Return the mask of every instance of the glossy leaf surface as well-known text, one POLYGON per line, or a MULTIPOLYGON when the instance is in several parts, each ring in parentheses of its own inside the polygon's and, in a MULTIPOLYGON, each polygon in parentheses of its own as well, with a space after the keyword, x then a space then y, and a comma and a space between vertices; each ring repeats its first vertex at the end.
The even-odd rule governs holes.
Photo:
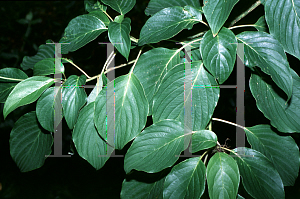
POLYGON ((266 20, 269 27, 270 33, 275 36, 275 37, 282 45, 285 51, 291 54, 300 59, 300 1, 296 0, 265 0, 264 4, 266 20))
POLYGON ((289 102, 286 104, 286 98, 283 92, 271 81, 269 77, 261 76, 257 74, 252 74, 250 80, 250 88, 251 92, 255 99, 258 108, 265 116, 267 118, 271 120, 271 125, 277 128, 279 131, 289 133, 300 132, 300 79, 298 75, 292 70, 293 86, 292 96, 289 102))
POLYGON ((237 43, 236 37, 232 31, 226 28, 222 28, 217 36, 214 37, 211 31, 208 31, 203 37, 200 47, 201 56, 203 57, 203 61, 204 65, 213 76, 217 79, 220 84, 224 83, 230 75, 233 70, 235 63, 236 59, 237 43))
POLYGON ((165 8, 177 6, 183 7, 187 5, 188 5, 192 6, 196 8, 200 8, 200 2, 197 0, 175 0, 177 1, 171 0, 162 0, 164 1, 158 0, 150 0, 150 1, 145 11, 145 14, 149 16, 149 15, 153 15, 161 10, 165 8))
POLYGON ((158 172, 168 167, 171 167, 178 159, 180 154, 184 149, 184 130, 183 126, 180 122, 173 120, 163 120, 152 125, 146 128, 137 136, 128 150, 125 156, 124 165, 124 169, 126 173, 130 172, 133 169, 140 171, 144 171, 149 173, 153 173, 158 172))
POLYGON ((192 144, 189 149, 191 153, 193 153, 216 146, 217 142, 217 137, 215 133, 211 131, 207 130, 199 130, 201 131, 196 131, 192 136, 192 144))
POLYGON ((136 0, 101 0, 104 4, 108 5, 113 9, 123 15, 124 15, 130 11, 134 6, 136 4, 136 0))
POLYGON ((94 101, 83 108, 79 113, 78 120, 76 124, 72 135, 73 141, 78 152, 81 157, 86 160, 97 170, 103 167, 105 163, 110 157, 109 151, 111 152, 114 150, 110 146, 106 144, 104 140, 100 137, 95 127, 94 122, 94 101))
MULTIPOLYGON (((46 58, 36 63, 33 68, 33 73, 35 76, 40 75, 42 76, 45 75, 55 74, 55 58, 46 58)), ((58 72, 64 73, 64 67, 62 63, 61 64, 61 68, 59 68, 58 72)))
POLYGON ((87 99, 87 104, 88 104, 95 101, 96 98, 102 89, 103 85, 103 79, 102 79, 104 75, 103 73, 103 75, 99 77, 99 79, 96 84, 95 86, 89 95, 87 99))
POLYGON ((199 61, 197 62, 193 62, 192 67, 192 77, 185 77, 185 64, 179 64, 173 67, 164 77, 153 99, 153 121, 154 123, 164 119, 176 119, 184 123, 184 105, 186 100, 192 100, 192 116, 191 127, 193 131, 203 130, 207 125, 210 119, 217 104, 219 97, 220 88, 216 87, 217 83, 213 77, 205 70, 203 64, 199 61), (185 78, 188 78, 192 80, 192 88, 190 93, 185 93, 184 84, 185 78))
POLYGON ((62 90, 62 104, 64 116, 68 125, 69 129, 73 129, 77 119, 79 111, 83 106, 86 102, 87 95, 83 87, 85 85, 86 81, 86 77, 83 75, 79 76, 81 77, 75 75, 71 75, 64 84, 62 90))
POLYGON ((216 36, 221 28, 224 24, 232 10, 234 6, 239 0, 226 0, 228 1, 222 0, 203 0, 203 10, 205 17, 207 20, 214 36, 216 36))
POLYGON ((0 70, 0 76, 4 78, 0 78, 0 103, 4 103, 9 95, 10 93, 17 84, 20 81, 4 79, 5 78, 10 78, 17 79, 27 79, 28 77, 22 70, 15 68, 4 68, 0 70))
POLYGON ((147 20, 140 33, 140 38, 138 42, 139 46, 150 43, 156 43, 162 40, 168 39, 174 36, 184 29, 191 29, 194 25, 200 21, 196 18, 189 12, 183 8, 178 6, 174 7, 166 8, 158 12, 151 17, 147 20))
POLYGON ((145 126, 148 112, 148 104, 143 88, 141 84, 137 78, 132 72, 127 75, 121 76, 117 78, 113 81, 107 84, 108 89, 111 84, 115 85, 114 86, 114 91, 111 96, 105 87, 102 91, 101 91, 95 101, 95 124, 99 133, 103 139, 107 139, 106 136, 107 129, 112 129, 112 132, 115 132, 115 143, 109 143, 117 149, 121 149, 130 141, 138 135, 145 126), (106 122, 107 114, 114 115, 114 120, 107 123, 108 126, 106 128, 106 122), (107 101, 114 102, 115 104, 115 108, 109 108, 107 111, 106 107, 107 101))
POLYGON ((4 117, 4 118, 11 112, 17 108, 24 105, 29 104, 37 100, 44 91, 54 83, 54 79, 46 77, 39 76, 36 76, 28 78, 27 79, 17 84, 10 94, 9 95, 4 105, 3 111, 4 117))
POLYGON ((239 169, 237 164, 234 159, 226 154, 227 153, 217 152, 209 161, 207 167, 207 179, 208 189, 209 195, 211 199, 217 199, 221 198, 228 199, 236 199, 237 194, 239 185, 240 179, 239 169))
POLYGON ((61 89, 59 88, 54 89, 54 87, 50 87, 41 95, 37 102, 36 108, 36 112, 37 118, 42 127, 48 131, 53 132, 54 132, 54 122, 55 118, 58 121, 55 121, 56 126, 60 123, 61 117, 62 116, 56 115, 55 114, 55 103, 61 103, 60 96, 58 93, 61 89))
POLYGON ((254 149, 260 152, 266 156, 273 164, 276 169, 280 175, 284 185, 287 186, 293 186, 296 179, 298 175, 300 162, 299 149, 293 138, 289 136, 280 136, 273 131, 272 130, 269 125, 256 125, 258 126, 248 127, 245 130, 247 137, 248 141, 252 147, 254 149))
POLYGON ((0 76, 3 77, 5 77, 3 78, 0 78, 0 82, 10 82, 19 83, 21 79, 22 80, 27 79, 28 77, 22 70, 15 68, 4 68, 0 70, 0 76), (11 78, 15 79, 19 79, 17 80, 3 79, 6 78, 11 78))
POLYGON ((61 51, 62 49, 62 54, 67 54, 68 52, 72 52, 77 50, 98 37, 99 35, 107 30, 106 26, 104 22, 108 20, 106 16, 103 12, 99 11, 96 11, 91 13, 83 15, 78 16, 70 21, 68 25, 65 30, 64 36, 63 37, 60 41, 60 43, 67 43, 65 44, 61 44, 62 46, 61 51))
POLYGON ((196 199, 200 198, 203 194, 205 189, 205 178, 206 168, 199 156, 194 158, 190 158, 174 166, 171 171, 167 176, 165 180, 164 187, 163 196, 164 194, 164 199, 173 199, 177 198, 179 199, 183 198, 196 199))
POLYGON ((233 151, 238 152, 238 156, 234 156, 234 160, 235 159, 238 165, 244 188, 251 196, 257 199, 271 199, 276 198, 281 199, 285 198, 284 187, 281 179, 278 173, 274 167, 272 162, 265 156, 259 152, 255 150, 247 148, 238 148, 233 151))
POLYGON ((164 48, 155 48, 141 55, 133 71, 136 76, 140 81, 145 91, 146 96, 149 103, 149 115, 151 115, 152 111, 153 97, 163 77, 169 69, 170 69, 174 66, 180 63, 180 59, 179 54, 175 50, 171 50, 164 48))
POLYGON ((46 156, 51 154, 51 147, 53 143, 53 138, 51 134, 46 134, 42 132, 39 126, 38 121, 36 117, 36 112, 29 112, 24 115, 18 119, 13 128, 11 132, 9 141, 10 147, 10 153, 13 159, 16 163, 21 171, 21 172, 25 172, 33 170, 41 167, 44 163, 46 156))
POLYGON ((268 30, 265 18, 265 16, 261 16, 263 17, 260 17, 256 23, 255 22, 254 26, 258 31, 268 32, 266 31, 268 30))
POLYGON ((249 61, 259 67, 260 67, 263 72, 271 76, 274 82, 285 92, 289 99, 292 94, 292 90, 293 82, 291 72, 287 58, 285 53, 280 43, 269 34, 263 32, 247 31, 240 34, 236 36, 238 40, 244 44, 244 48, 246 56, 250 59, 249 61))
POLYGON ((131 30, 131 26, 130 25, 131 21, 130 18, 125 18, 121 23, 113 22, 110 23, 108 27, 108 34, 110 42, 114 45, 119 52, 128 60, 129 52, 130 54, 131 43, 130 36, 129 34, 131 30))

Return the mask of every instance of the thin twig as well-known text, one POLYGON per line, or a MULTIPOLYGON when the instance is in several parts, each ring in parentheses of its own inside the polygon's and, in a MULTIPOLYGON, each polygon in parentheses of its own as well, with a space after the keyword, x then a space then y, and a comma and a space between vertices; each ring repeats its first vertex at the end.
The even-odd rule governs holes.
POLYGON ((243 18, 251 12, 261 4, 260 0, 259 0, 255 3, 248 9, 240 15, 235 19, 233 20, 229 26, 229 27, 233 27, 232 26, 243 18))
POLYGON ((197 39, 185 44, 175 52, 169 60, 167 64, 166 63, 166 67, 176 55, 183 49, 187 46, 198 41, 202 40, 202 38, 198 38, 200 39, 197 39))
POLYGON ((111 21, 114 21, 106 11, 103 11, 111 21))
POLYGON ((62 73, 65 79, 64 78, 65 82, 67 78, 66 77, 64 73, 62 73))
POLYGON ((207 31, 202 31, 204 32, 201 32, 195 35, 188 37, 189 39, 193 39, 201 36, 205 34, 207 31))
POLYGON ((250 24, 248 25, 242 25, 234 26, 227 29, 233 30, 232 29, 246 27, 255 27, 255 25, 254 24, 250 24))
POLYGON ((132 73, 140 56, 142 51, 143 47, 142 47, 139 52, 137 58, 136 58, 133 66, 130 71, 132 73))
MULTIPOLYGON (((135 62, 135 60, 133 60, 125 64, 120 65, 110 69, 103 73, 105 74, 115 69, 123 67, 131 64, 135 62)), ((92 77, 85 82, 87 82, 91 81, 95 79, 100 76, 101 76, 102 73, 101 71, 101 74, 97 75, 93 77, 92 77)))
POLYGON ((207 160, 208 155, 209 154, 206 154, 203 162, 205 165, 207 160))
POLYGON ((136 37, 130 36, 131 41, 136 42, 134 43, 138 43, 138 39, 134 38, 136 37))
POLYGON ((216 118, 212 118, 212 120, 217 121, 218 121, 229 124, 233 125, 240 128, 244 129, 246 128, 242 126, 235 123, 234 123, 224 120, 216 118))
POLYGON ((200 159, 202 159, 204 156, 205 155, 207 154, 209 150, 207 150, 201 155, 200 159))
POLYGON ((90 76, 86 74, 83 70, 74 63, 71 61, 67 59, 64 59, 74 66, 80 71, 88 78, 92 78, 90 76))
POLYGON ((239 157, 240 157, 237 153, 232 150, 225 147, 220 146, 221 149, 226 150, 232 153, 233 153, 239 157))
POLYGON ((0 79, 12 80, 17 81, 22 81, 26 79, 18 79, 5 77, 0 76, 0 79))
POLYGON ((201 23, 207 26, 208 28, 209 26, 209 25, 203 21, 198 21, 201 23))
POLYGON ((112 60, 114 58, 116 54, 115 55, 113 50, 112 52, 107 59, 105 63, 103 69, 104 67, 106 71, 108 66, 111 62, 112 60), (111 57, 113 56, 113 58, 111 57), (109 64, 108 63, 109 61, 109 64))
POLYGON ((103 73, 106 74, 111 71, 117 69, 128 65, 134 62, 136 60, 134 60, 132 61, 127 64, 123 64, 119 66, 117 66, 108 70, 105 72, 103 73))

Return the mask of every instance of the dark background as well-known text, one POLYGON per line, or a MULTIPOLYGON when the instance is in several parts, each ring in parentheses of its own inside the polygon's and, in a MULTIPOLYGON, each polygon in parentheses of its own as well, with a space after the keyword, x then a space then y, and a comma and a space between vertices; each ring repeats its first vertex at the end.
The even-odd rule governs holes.
MULTIPOLYGON (((15 121, 27 112, 35 110, 35 103, 21 107, 12 112, 4 121, 2 112, 4 104, 0 104, 0 127, 0 198, 18 199, 23 198, 40 199, 95 198, 103 198, 108 199, 119 198, 122 182, 126 176, 123 167, 124 158, 110 158, 102 169, 97 171, 86 161, 79 157, 76 152, 71 158, 47 158, 44 165, 40 168, 26 173, 21 173, 9 154, 9 135, 15 121)), ((38 47, 48 39, 58 42, 70 20, 79 15, 87 13, 84 9, 83 1, 0 1, 0 68, 11 67, 19 68, 24 56, 32 56, 36 54, 38 47), (30 24, 26 23, 26 16, 31 12, 33 17, 30 24)), ((103 33, 94 41, 75 52, 66 55, 91 76, 99 74, 106 59, 106 47, 97 43, 108 41, 107 33, 103 33)), ((235 103, 236 95, 235 89, 221 89, 221 96, 213 117, 220 118, 230 121, 235 122, 236 107, 235 103)), ((271 124, 256 107, 255 101, 250 92, 248 84, 251 71, 246 67, 245 116, 246 126, 253 126, 259 124, 271 124)), ((148 17, 143 13, 149 0, 138 0, 136 6, 126 16, 131 18, 132 24, 131 35, 137 38, 142 27, 148 17)), ((235 148, 235 127, 219 122, 213 122, 213 131, 217 134, 220 143, 224 145, 226 138, 231 139, 225 143, 231 148, 235 148)), ((256 1, 249 1, 241 0, 235 7, 225 26, 229 24, 235 17, 252 5, 256 1)), ((253 24, 264 14, 262 5, 237 24, 253 24)), ((63 154, 70 152, 72 147, 71 134, 64 121, 63 144, 63 154)), ((191 31, 184 30, 173 39, 178 40, 205 30, 205 26, 197 23, 191 31)), ((299 177, 293 187, 285 187, 286 198, 297 198, 300 194, 300 182, 299 177)), ((299 61, 293 57, 288 55, 291 67, 300 75, 299 61)), ((69 64, 65 64, 66 76, 81 74, 78 70, 69 64)), ((164 41, 152 45, 158 47, 179 48, 174 42, 164 41)), ((236 70, 224 84, 236 85, 236 70)), ((130 66, 116 70, 116 76, 128 73, 130 66)), ((116 65, 127 62, 119 53, 116 57, 116 65)), ((139 49, 134 49, 130 54, 129 60, 135 59, 139 49)), ((113 18, 118 14, 108 7, 107 11, 113 18)), ((289 134, 294 138, 299 146, 300 141, 299 135, 289 134)), ((250 198, 243 189, 240 185, 240 192, 244 197, 250 198)), ((256 30, 251 28, 234 30, 235 35, 244 30, 256 30)), ((115 152, 117 154, 125 154, 130 142, 124 150, 115 152)), ((29 70, 25 73, 31 76, 33 71, 29 70)), ((151 117, 146 124, 151 125, 151 117)), ((207 190, 203 198, 208 198, 207 190)), ((85 89, 88 94, 92 89, 85 89)), ((88 84, 95 84, 94 80, 88 84)), ((145 47, 144 52, 150 48, 145 47)), ((185 160, 181 157, 179 161, 185 160)))

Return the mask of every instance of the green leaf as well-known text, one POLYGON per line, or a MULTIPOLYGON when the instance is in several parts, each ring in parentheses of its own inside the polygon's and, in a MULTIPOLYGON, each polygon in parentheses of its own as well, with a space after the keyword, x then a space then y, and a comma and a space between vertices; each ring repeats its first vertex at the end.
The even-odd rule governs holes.
POLYGON ((192 130, 194 131, 201 130, 205 129, 207 125, 210 120, 218 101, 219 97, 220 88, 215 80, 204 68, 203 64, 199 61, 197 62, 193 62, 192 67, 192 77, 185 77, 185 64, 179 64, 173 67, 164 77, 157 91, 154 96, 153 101, 153 111, 152 115, 154 123, 161 120, 166 119, 176 119, 183 123, 184 123, 184 105, 186 100, 192 100, 192 130), (185 78, 192 79, 192 86, 191 93, 186 93, 184 97, 185 90, 184 85, 185 78))
POLYGON ((289 100, 292 94, 292 90, 293 82, 291 72, 287 58, 285 53, 280 43, 274 38, 269 34, 264 32, 250 31, 246 31, 236 36, 238 40, 244 44, 244 48, 246 56, 250 59, 250 63, 254 63, 257 66, 261 68, 263 72, 271 76, 273 80, 287 95, 289 100))
POLYGON ((94 124, 94 101, 86 106, 81 110, 79 114, 77 123, 75 125, 74 130, 72 135, 73 141, 77 150, 79 155, 84 159, 88 161, 94 168, 98 170, 104 166, 105 162, 109 159, 110 155, 108 152, 112 152, 114 148, 112 148, 102 140, 97 131, 94 124))
POLYGON ((271 125, 277 128, 279 131, 288 133, 299 132, 300 134, 300 120, 299 122, 300 114, 300 79, 298 75, 291 69, 293 79, 292 96, 289 102, 286 104, 286 98, 281 90, 271 81, 269 77, 264 76, 256 74, 252 74, 250 80, 250 90, 256 101, 257 106, 259 110, 263 113, 265 117, 271 120, 271 125))
POLYGON ((150 1, 145 11, 145 14, 149 16, 149 15, 153 15, 161 10, 165 8, 177 6, 183 7, 187 5, 189 5, 199 9, 201 8, 200 3, 198 0, 175 0, 177 1, 171 0, 150 0, 150 1))
POLYGON ((167 176, 165 180, 163 193, 164 195, 164 199, 172 199, 176 198, 180 199, 185 198, 193 199, 200 198, 203 194, 205 190, 205 178, 206 168, 204 164, 198 156, 194 158, 190 158, 174 166, 171 171, 167 176))
POLYGON ((284 187, 281 179, 278 173, 274 167, 272 162, 269 159, 259 152, 255 150, 247 148, 238 148, 233 150, 238 153, 239 156, 233 156, 236 161, 237 162, 242 179, 243 185, 246 191, 253 197, 257 199, 271 199, 276 198, 281 199, 285 198, 284 187))
POLYGON ((263 17, 260 17, 256 23, 254 25, 255 28, 259 31, 267 32, 268 29, 267 28, 266 19, 265 21, 265 16, 261 16, 263 17))
POLYGON ((28 77, 22 70, 15 68, 4 68, 0 70, 0 82, 19 82, 20 80, 27 79, 28 77), (17 79, 21 79, 19 80, 10 80, 2 78, 1 77, 17 79))
POLYGON ((65 32, 63 38, 58 42, 63 43, 70 43, 68 44, 62 44, 61 51, 62 49, 62 54, 67 54, 68 52, 72 52, 77 50, 98 37, 99 35, 107 30, 106 26, 104 22, 104 21, 108 20, 104 13, 100 11, 96 11, 89 14, 81 15, 71 20, 65 30, 65 32))
POLYGON ((113 9, 118 12, 122 15, 124 15, 130 11, 135 5, 136 4, 136 0, 101 0, 103 3, 109 6, 113 9))
POLYGON ((108 19, 107 15, 100 11, 92 11, 94 12, 90 12, 89 15, 94 16, 102 21, 105 25, 106 26, 108 26, 109 25, 111 21, 108 19))
POLYGON ((79 77, 75 75, 71 75, 73 76, 68 77, 67 81, 64 84, 62 90, 62 104, 64 116, 68 125, 69 129, 73 129, 77 119, 79 111, 83 106, 86 102, 87 95, 86 94, 85 89, 81 86, 84 86, 86 82, 86 76, 82 75, 79 77))
POLYGON ((155 48, 149 51, 148 51, 141 55, 133 71, 136 76, 140 81, 145 91, 146 96, 149 103, 149 115, 153 114, 152 113, 152 107, 153 97, 163 77, 166 73, 169 70, 175 65, 180 64, 180 59, 179 54, 175 50, 171 50, 164 48, 155 48))
MULTIPOLYGON (((46 58, 54 58, 55 50, 55 45, 53 44, 42 44, 44 45, 40 45, 38 51, 36 55, 34 56, 28 57, 30 56, 24 56, 23 60, 21 64, 21 68, 24 70, 31 69, 33 69, 34 65, 38 62, 46 58)), ((50 40, 47 40, 46 43, 54 43, 50 40)))
POLYGON ((166 8, 162 10, 155 14, 147 20, 141 31, 140 36, 138 43, 139 46, 150 43, 156 43, 162 40, 168 39, 174 36, 180 32, 184 29, 191 29, 194 25, 200 21, 192 15, 193 14, 180 7, 176 6, 172 7, 166 8))
POLYGON ((214 37, 210 29, 203 37, 200 47, 201 56, 203 57, 203 61, 204 65, 213 76, 217 79, 220 84, 223 84, 228 78, 233 70, 236 61, 237 43, 236 37, 232 31, 226 28, 222 28, 217 36, 214 37))
POLYGON ((22 70, 15 68, 4 68, 0 70, 0 71, 0 103, 4 103, 11 92, 18 82, 23 79, 27 79, 28 77, 22 70), (3 79, 6 78, 20 79, 19 81, 15 80, 3 79), (5 77, 3 78, 1 78, 1 77, 5 77), (2 83, 3 82, 5 83, 2 83))
POLYGON ((248 141, 252 147, 254 149, 262 153, 271 161, 278 172, 283 182, 284 186, 293 186, 298 175, 300 162, 299 149, 293 138, 290 136, 281 136, 277 135, 274 131, 272 131, 269 125, 259 125, 245 128, 246 133, 248 141))
POLYGON ((265 0, 264 5, 266 21, 269 27, 270 33, 275 36, 275 37, 282 45, 285 51, 294 56, 300 59, 300 2, 293 0, 265 0))
POLYGON ((235 5, 239 0, 226 0, 228 1, 220 0, 203 0, 203 11, 206 18, 214 36, 216 36, 221 28, 222 27, 229 16, 232 10, 235 5))
POLYGON ((207 178, 208 190, 210 199, 220 199, 218 198, 227 199, 236 199, 237 194, 240 181, 240 176, 239 169, 237 164, 232 157, 229 156, 225 153, 217 152, 209 161, 207 167, 207 178))
POLYGON ((37 118, 42 127, 48 131, 53 132, 54 132, 54 122, 55 118, 58 121, 55 121, 56 127, 57 127, 61 120, 61 116, 57 115, 55 115, 55 103, 60 103, 61 101, 60 96, 56 94, 60 91, 60 88, 56 89, 53 87, 46 89, 45 91, 40 97, 37 102, 36 108, 36 112, 37 118))
POLYGON ((238 194, 237 197, 237 199, 245 199, 245 198, 238 194))
POLYGON ((202 60, 201 54, 199 48, 191 50, 192 60, 193 61, 198 61, 202 60))
POLYGON ((128 62, 128 57, 130 52, 131 44, 130 35, 131 28, 130 24, 131 22, 130 18, 125 18, 121 23, 113 22, 110 23, 108 27, 108 34, 110 42, 116 47, 116 48, 127 60, 128 62))
POLYGON ((107 129, 111 128, 110 125, 114 125, 113 129, 115 133, 115 143, 109 143, 117 149, 121 149, 130 141, 138 135, 145 126, 147 118, 148 110, 148 104, 143 88, 141 84, 137 78, 133 73, 129 73, 128 75, 124 75, 117 78, 113 81, 109 83, 106 88, 102 89, 95 101, 95 124, 99 133, 103 139, 107 139, 106 136, 107 129), (115 121, 109 122, 107 128, 106 123, 107 113, 115 114, 115 121), (115 102, 115 110, 113 109, 106 110, 106 105, 107 101, 115 102), (107 89, 112 84, 115 92, 110 95, 106 93, 107 89), (115 93, 115 96, 112 94, 115 93))
POLYGON ((216 146, 217 142, 217 137, 215 133, 211 131, 207 130, 201 130, 193 133, 192 138, 192 144, 189 149, 191 153, 193 153, 216 146))
POLYGON ((0 103, 4 103, 6 100, 10 93, 17 84, 18 83, 0 83, 0 103))
POLYGON ((133 179, 130 180, 124 179, 122 186, 121 194, 120 194, 122 199, 142 199, 140 198, 147 199, 154 199, 152 198, 159 199, 163 199, 163 189, 165 178, 166 177, 164 177, 153 182, 153 181, 152 177, 148 182, 149 176, 150 175, 158 175, 156 174, 148 174, 146 175, 142 173, 143 174, 139 174, 143 179, 144 181, 141 181, 133 179), (143 182, 146 180, 147 180, 147 182, 143 182))
POLYGON ((144 171, 148 173, 153 173, 158 172, 168 167, 171 167, 178 159, 180 154, 184 149, 184 130, 183 126, 179 121, 171 120, 162 120, 164 121, 157 122, 146 128, 135 138, 132 144, 128 150, 125 156, 124 165, 124 169, 126 173, 130 172, 133 169, 140 171, 144 171))
POLYGON ((35 76, 24 80, 16 85, 15 87, 9 95, 4 105, 3 111, 4 117, 5 118, 11 112, 17 108, 24 105, 29 104, 37 100, 42 93, 49 87, 54 83, 54 79, 46 77, 39 76, 35 76))
POLYGON ((114 22, 121 23, 124 19, 124 15, 119 15, 115 17, 114 22))
POLYGON ((24 115, 18 119, 13 128, 11 132, 9 141, 10 147, 10 153, 13 159, 16 163, 22 172, 27 172, 39 168, 43 165, 45 160, 47 156, 51 154, 51 147, 53 143, 53 137, 49 134, 44 134, 39 127, 35 112, 29 112, 24 115))
POLYGON ((196 8, 192 6, 188 5, 186 6, 184 6, 184 10, 188 11, 193 16, 199 21, 203 21, 202 19, 202 15, 203 13, 202 8, 196 8))
POLYGON ((99 11, 106 12, 107 8, 106 6, 100 4, 98 1, 94 0, 84 0, 84 3, 86 11, 91 12, 101 10, 99 11))
POLYGON ((104 75, 100 76, 98 81, 97 82, 97 83, 89 95, 87 99, 87 104, 88 104, 95 101, 96 98, 102 89, 103 85, 103 81, 105 81, 101 78, 106 75, 102 74, 104 75))
MULTIPOLYGON (((42 76, 45 75, 55 74, 55 58, 47 58, 40 61, 35 64, 33 69, 33 73, 35 76, 40 75, 42 76)), ((64 66, 61 62, 61 68, 58 70, 62 73, 64 73, 64 66)))

